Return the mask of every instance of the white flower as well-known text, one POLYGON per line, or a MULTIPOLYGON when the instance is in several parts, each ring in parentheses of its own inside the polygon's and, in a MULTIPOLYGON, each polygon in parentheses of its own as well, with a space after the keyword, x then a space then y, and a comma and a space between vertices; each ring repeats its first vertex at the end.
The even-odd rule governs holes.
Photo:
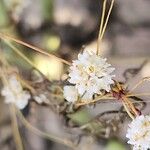
POLYGON ((8 84, 4 86, 4 87, 1 92, 1 95, 5 97, 5 102, 8 103, 13 103, 20 109, 26 108, 25 107, 28 103, 28 101, 31 97, 28 91, 24 91, 19 81, 18 81, 16 76, 15 75, 11 75, 8 80, 8 84))
POLYGON ((40 104, 45 103, 49 103, 48 99, 47 99, 46 95, 42 94, 37 95, 39 96, 35 96, 33 97, 36 102, 40 104))
POLYGON ((130 139, 129 140, 128 143, 134 146, 133 149, 136 150, 148 150, 146 149, 150 148, 150 116, 144 116, 143 115, 136 117, 131 123, 130 125, 129 123, 129 127, 127 132, 126 137, 130 139))
POLYGON ((107 60, 100 57, 95 54, 91 54, 87 51, 84 51, 83 54, 79 54, 78 56, 78 60, 73 61, 73 63, 71 67, 70 66, 69 81, 70 83, 75 84, 76 89, 77 89, 80 96, 86 95, 85 97, 89 99, 91 99, 94 94, 100 94, 101 92, 101 90, 106 90, 108 93, 110 90, 110 85, 114 83, 112 79, 112 77, 114 77, 115 76, 110 74, 114 71, 114 68, 110 67, 112 66, 105 61, 107 60))
POLYGON ((78 94, 77 89, 73 86, 64 86, 64 98, 69 102, 76 102, 78 99, 78 94))

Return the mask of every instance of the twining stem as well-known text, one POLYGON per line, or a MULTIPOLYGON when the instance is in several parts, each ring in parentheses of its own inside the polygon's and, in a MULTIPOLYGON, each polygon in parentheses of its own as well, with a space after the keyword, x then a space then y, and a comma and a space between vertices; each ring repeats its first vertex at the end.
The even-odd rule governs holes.
POLYGON ((17 39, 12 37, 8 35, 3 35, 5 34, 0 33, 0 38, 4 40, 8 39, 9 40, 13 41, 17 43, 25 46, 34 50, 35 51, 45 55, 51 58, 54 58, 59 61, 65 64, 70 65, 71 63, 63 59, 49 53, 48 53, 45 51, 32 45, 17 39))
MULTIPOLYGON (((92 100, 86 100, 82 102, 77 103, 76 105, 77 107, 90 104, 100 101, 108 99, 108 100, 112 100, 117 99, 110 95, 106 95, 104 96, 99 96, 92 100)), ((126 98, 129 98, 135 96, 150 96, 150 93, 137 93, 133 94, 128 94, 127 93, 126 98)), ((130 103, 134 103, 136 102, 132 102, 130 103)))
POLYGON ((106 19, 104 26, 103 27, 104 19, 105 15, 106 7, 107 0, 104 0, 103 5, 102 17, 100 27, 98 39, 97 46, 97 55, 99 55, 99 51, 100 47, 99 49, 100 46, 99 46, 104 35, 108 22, 110 16, 114 3, 115 0, 112 0, 111 3, 108 13, 106 19))
POLYGON ((85 100, 82 102, 75 104, 77 107, 90 104, 100 101, 105 99, 108 100, 114 100, 115 98, 108 95, 104 96, 98 96, 94 99, 92 100, 85 100))
POLYGON ((16 147, 17 150, 23 150, 24 149, 23 146, 20 134, 17 121, 15 107, 12 103, 12 105, 10 105, 10 111, 11 119, 13 134, 16 147))
POLYGON ((136 115, 134 116, 138 116, 139 115, 137 111, 132 103, 133 102, 129 102, 131 101, 125 96, 123 97, 123 101, 125 101, 128 106, 129 109, 130 107, 130 110, 136 115))
POLYGON ((104 35, 108 22, 110 16, 114 3, 115 0, 112 0, 111 3, 108 13, 107 17, 106 18, 105 25, 104 23, 103 31, 102 31, 100 39, 102 39, 104 35))
POLYGON ((28 63, 35 69, 39 72, 41 73, 39 74, 43 74, 41 75, 45 77, 43 78, 47 78, 45 79, 49 80, 36 66, 32 61, 31 62, 29 58, 28 60, 28 56, 27 58, 21 51, 20 53, 20 50, 11 44, 12 43, 6 40, 4 40, 5 43, 11 48, 12 48, 13 51, 17 54, 28 63))
POLYGON ((16 53, 27 62, 34 68, 36 68, 36 66, 33 62, 32 64, 32 60, 31 62, 24 54, 21 54, 23 53, 19 51, 16 47, 12 45, 10 41, 6 40, 3 41, 6 43, 11 49, 12 47, 12 50, 16 53))
POLYGON ((126 97, 139 96, 150 96, 150 93, 137 93, 133 94, 127 94, 126 97))
POLYGON ((134 119, 134 117, 129 110, 127 106, 126 102, 123 101, 122 103, 127 113, 132 120, 134 119))
POLYGON ((136 89, 142 84, 144 83, 142 82, 150 81, 150 77, 146 77, 144 78, 135 85, 130 91, 131 92, 132 92, 136 89))
POLYGON ((76 146, 73 142, 68 139, 60 138, 55 136, 51 134, 48 134, 38 129, 32 125, 27 121, 23 115, 20 110, 17 109, 17 114, 23 124, 26 128, 39 136, 40 136, 49 140, 62 144, 71 148, 74 149, 76 148, 76 146))
POLYGON ((106 6, 107 0, 104 0, 103 5, 103 9, 102 7, 103 11, 102 9, 102 15, 101 20, 99 33, 97 43, 97 50, 96 54, 99 55, 100 48, 100 44, 101 40, 100 39, 103 27, 105 14, 106 8, 106 6))
MULTIPOLYGON (((12 47, 13 52, 14 50, 15 52, 16 53, 22 58, 29 63, 32 67, 37 69, 38 70, 36 67, 37 66, 33 64, 35 63, 31 63, 33 62, 31 61, 23 54, 14 46, 9 42, 10 41, 5 40, 4 41, 11 49, 12 47)), ((24 81, 18 76, 17 76, 19 80, 20 80, 22 84, 26 86, 27 88, 31 90, 32 93, 35 93, 35 90, 32 88, 34 87, 32 87, 24 81)))
POLYGON ((28 82, 24 80, 17 74, 16 75, 19 82, 20 80, 20 82, 23 86, 24 87, 28 88, 29 89, 31 93, 35 94, 36 92, 36 91, 28 82))

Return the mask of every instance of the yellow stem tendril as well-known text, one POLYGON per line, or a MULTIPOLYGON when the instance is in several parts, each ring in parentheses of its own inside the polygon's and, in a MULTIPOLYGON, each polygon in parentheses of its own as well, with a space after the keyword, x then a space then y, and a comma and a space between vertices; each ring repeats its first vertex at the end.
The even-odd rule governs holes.
POLYGON ((16 114, 15 110, 15 106, 12 104, 10 104, 10 109, 11 121, 13 133, 14 139, 16 145, 16 149, 19 150, 23 150, 24 149, 23 146, 21 138, 19 131, 18 125, 17 122, 16 114))
POLYGON ((113 97, 111 97, 108 95, 104 96, 99 96, 92 100, 85 100, 82 102, 77 103, 76 105, 77 107, 90 104, 97 102, 101 100, 107 100, 116 99, 113 97))
POLYGON ((123 103, 122 103, 127 113, 132 120, 134 119, 134 117, 130 112, 127 107, 125 102, 123 100, 123 103))
POLYGON ((42 131, 41 131, 29 123, 24 117, 20 110, 17 109, 17 112, 18 116, 23 124, 27 129, 31 131, 37 135, 52 141, 65 145, 73 149, 75 149, 76 146, 75 145, 73 142, 67 139, 57 137, 51 134, 48 134, 42 131))
POLYGON ((65 64, 70 65, 71 65, 71 63, 63 59, 49 53, 48 53, 45 51, 32 45, 17 39, 7 35, 5 35, 1 33, 0 34, 0 38, 4 40, 6 40, 7 39, 15 42, 22 45, 32 49, 35 51, 45 55, 49 57, 54 58, 59 61, 65 64))
POLYGON ((140 86, 143 82, 150 81, 150 77, 146 77, 144 78, 135 85, 130 91, 131 92, 132 92, 140 86))
POLYGON ((134 106, 127 97, 123 97, 123 99, 131 110, 135 115, 136 116, 138 116, 139 115, 137 111, 134 106))
POLYGON ((103 5, 103 6, 102 10, 103 8, 102 12, 102 16, 100 26, 98 38, 97 43, 97 50, 96 54, 99 55, 100 48, 100 44, 101 40, 100 39, 103 27, 105 14, 106 8, 106 6, 107 0, 104 0, 103 5))
POLYGON ((113 0, 111 1, 110 10, 109 8, 108 14, 106 18, 105 24, 104 25, 103 30, 101 34, 100 40, 102 40, 103 37, 107 26, 110 15, 113 7, 114 3, 115 0, 113 0))

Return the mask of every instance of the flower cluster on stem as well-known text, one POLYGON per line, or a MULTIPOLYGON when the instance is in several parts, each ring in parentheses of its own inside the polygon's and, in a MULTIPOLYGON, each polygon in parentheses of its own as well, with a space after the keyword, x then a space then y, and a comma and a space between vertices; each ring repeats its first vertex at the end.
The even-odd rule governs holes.
POLYGON ((94 53, 91 53, 87 51, 83 51, 85 52, 79 54, 77 60, 74 60, 70 68, 69 77, 68 81, 73 85, 71 86, 65 86, 64 89, 64 96, 66 100, 70 102, 74 102, 77 101, 78 98, 81 98, 83 100, 92 99, 93 95, 96 94, 101 94, 102 89, 103 90, 108 92, 111 90, 110 85, 114 83, 115 82, 111 79, 115 76, 111 74, 114 70, 114 68, 110 67, 112 66, 105 61, 107 61, 106 58, 103 58, 99 56, 94 53), (67 91, 68 89, 68 93, 67 91))
POLYGON ((150 116, 146 116, 142 115, 141 116, 137 116, 129 125, 129 127, 127 131, 126 137, 129 139, 128 143, 132 145, 133 145, 133 150, 148 150, 146 149, 150 148, 150 116))
POLYGON ((5 97, 5 102, 8 103, 12 103, 16 105, 19 109, 22 109, 26 107, 30 98, 31 98, 31 96, 29 92, 25 90, 23 90, 23 88, 19 80, 18 80, 16 75, 13 74, 9 76, 7 82, 7 84, 5 84, 1 92, 1 95, 5 97))

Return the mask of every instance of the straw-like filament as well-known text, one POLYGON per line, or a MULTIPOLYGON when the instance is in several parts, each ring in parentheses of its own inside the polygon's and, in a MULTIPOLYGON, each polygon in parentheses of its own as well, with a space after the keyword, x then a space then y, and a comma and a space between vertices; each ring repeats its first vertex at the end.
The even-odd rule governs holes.
POLYGON ((96 51, 97 55, 99 55, 100 49, 100 45, 105 32, 108 22, 110 16, 114 3, 115 0, 112 0, 110 6, 106 19, 104 24, 104 20, 105 18, 106 6, 107 0, 104 0, 103 4, 102 15, 100 26, 100 27, 97 43, 97 53, 96 51))
POLYGON ((0 38, 4 40, 10 40, 17 43, 32 49, 33 50, 47 56, 51 58, 54 58, 59 61, 65 64, 70 65, 70 62, 67 61, 63 59, 49 53, 48 53, 45 51, 32 45, 17 39, 12 37, 11 36, 0 33, 0 38))

